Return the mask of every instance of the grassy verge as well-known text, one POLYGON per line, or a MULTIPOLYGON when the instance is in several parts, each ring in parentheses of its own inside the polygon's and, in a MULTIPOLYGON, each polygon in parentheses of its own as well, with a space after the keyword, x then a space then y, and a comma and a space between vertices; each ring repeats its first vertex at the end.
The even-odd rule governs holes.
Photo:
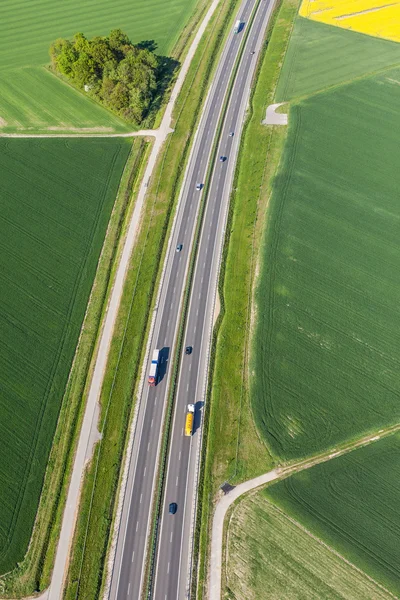
POLYGON ((57 538, 60 530, 61 518, 66 496, 66 485, 70 475, 74 450, 84 405, 84 390, 86 383, 88 369, 94 349, 99 325, 107 292, 114 255, 123 217, 126 211, 135 177, 142 159, 146 145, 143 141, 135 140, 122 177, 117 198, 110 221, 83 327, 81 333, 78 347, 63 401, 49 461, 34 529, 27 555, 17 568, 0 579, 0 591, 3 597, 18 597, 42 590, 49 584, 57 538))
POLYGON ((199 522, 201 526, 196 544, 200 544, 197 593, 199 598, 205 597, 206 559, 209 520, 212 500, 219 485, 226 480, 236 483, 266 471, 272 467, 272 460, 267 448, 260 439, 254 425, 249 399, 248 378, 247 372, 249 337, 251 333, 251 302, 256 259, 260 247, 261 237, 271 191, 271 184, 278 165, 287 129, 262 125, 266 108, 273 100, 282 61, 287 45, 297 7, 297 0, 284 0, 277 8, 266 36, 265 48, 258 74, 257 83, 252 97, 239 157, 231 203, 219 288, 221 310, 215 330, 212 367, 212 383, 209 388, 210 409, 206 415, 203 464, 204 476, 202 488, 199 492, 199 522))
POLYGON ((139 237, 135 248, 125 286, 115 334, 110 353, 101 399, 101 421, 102 441, 87 472, 75 536, 74 549, 66 587, 65 598, 90 600, 98 597, 104 580, 104 569, 118 488, 118 482, 125 448, 127 428, 134 408, 133 400, 138 383, 139 366, 142 362, 148 333, 149 318, 166 249, 166 243, 189 149, 200 111, 227 27, 233 17, 233 12, 238 0, 234 3, 224 0, 211 22, 194 58, 176 106, 174 134, 169 139, 157 165, 146 199, 139 237))

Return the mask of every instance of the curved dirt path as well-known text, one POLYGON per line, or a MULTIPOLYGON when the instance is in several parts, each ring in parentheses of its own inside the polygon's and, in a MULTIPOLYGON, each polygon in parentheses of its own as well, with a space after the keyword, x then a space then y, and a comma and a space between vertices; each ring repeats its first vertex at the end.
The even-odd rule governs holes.
POLYGON ((288 125, 288 115, 284 113, 277 113, 276 110, 281 106, 285 104, 284 102, 280 103, 277 103, 269 105, 266 110, 266 118, 262 122, 263 124, 270 125, 288 125))
POLYGON ((284 477, 330 460, 375 442, 400 430, 400 423, 381 430, 340 448, 336 448, 308 460, 302 461, 287 467, 274 469, 260 476, 238 485, 225 495, 220 496, 214 513, 211 538, 211 549, 209 557, 209 569, 208 600, 221 600, 222 582, 222 559, 224 536, 224 524, 226 515, 229 508, 238 498, 248 492, 284 477))

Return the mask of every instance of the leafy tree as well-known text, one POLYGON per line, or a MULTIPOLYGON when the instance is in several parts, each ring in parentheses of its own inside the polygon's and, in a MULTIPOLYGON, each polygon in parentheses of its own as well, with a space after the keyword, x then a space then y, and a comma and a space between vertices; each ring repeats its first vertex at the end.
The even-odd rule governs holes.
POLYGON ((154 54, 155 44, 143 43, 135 46, 130 41, 127 35, 120 29, 115 29, 110 32, 109 36, 103 37, 97 36, 89 40, 83 33, 77 33, 72 40, 59 39, 52 43, 50 47, 51 62, 53 69, 65 75, 81 88, 89 85, 89 93, 112 110, 127 120, 140 123, 146 115, 158 91, 159 80, 164 87, 163 61, 154 54))

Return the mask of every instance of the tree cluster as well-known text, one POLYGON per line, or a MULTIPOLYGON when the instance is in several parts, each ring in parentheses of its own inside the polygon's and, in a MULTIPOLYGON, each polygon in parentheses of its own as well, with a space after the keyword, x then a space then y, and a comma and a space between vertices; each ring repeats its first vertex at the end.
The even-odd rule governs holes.
POLYGON ((141 45, 134 45, 120 29, 110 31, 109 36, 87 39, 83 33, 77 33, 72 40, 58 38, 50 47, 50 55, 53 68, 64 75, 76 85, 95 97, 107 107, 125 119, 139 124, 147 114, 151 103, 157 91, 160 74, 160 61, 153 51, 141 45))

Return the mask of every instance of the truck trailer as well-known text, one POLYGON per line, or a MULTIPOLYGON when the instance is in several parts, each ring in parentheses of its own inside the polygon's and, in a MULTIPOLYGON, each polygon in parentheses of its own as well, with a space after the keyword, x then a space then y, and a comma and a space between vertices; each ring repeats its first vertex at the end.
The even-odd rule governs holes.
POLYGON ((187 408, 187 411, 185 425, 185 436, 191 436, 193 433, 194 421, 195 405, 193 404, 189 404, 187 408))
POLYGON ((234 27, 234 33, 236 34, 240 32, 242 27, 242 23, 241 20, 237 20, 234 27))
POLYGON ((153 352, 152 360, 151 362, 148 379, 148 384, 151 386, 155 386, 157 383, 158 370, 160 357, 160 353, 159 349, 155 349, 153 352))

